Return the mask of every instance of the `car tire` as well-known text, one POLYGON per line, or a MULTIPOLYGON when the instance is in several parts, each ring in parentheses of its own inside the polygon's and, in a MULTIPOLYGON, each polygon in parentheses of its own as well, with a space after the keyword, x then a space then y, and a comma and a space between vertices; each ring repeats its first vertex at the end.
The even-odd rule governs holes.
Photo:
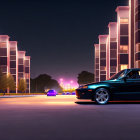
POLYGON ((110 94, 108 90, 104 88, 100 88, 96 90, 95 93, 94 100, 97 104, 102 105, 103 105, 107 104, 110 98, 110 94))

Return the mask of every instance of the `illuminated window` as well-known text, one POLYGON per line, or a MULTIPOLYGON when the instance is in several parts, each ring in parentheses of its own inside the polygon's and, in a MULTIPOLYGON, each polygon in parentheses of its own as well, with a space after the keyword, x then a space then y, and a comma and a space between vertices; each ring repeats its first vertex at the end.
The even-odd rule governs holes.
POLYGON ((140 68, 140 61, 136 61, 136 67, 139 68, 140 68))
POLYGON ((121 45, 120 48, 120 53, 128 53, 128 46, 126 45, 121 45))
POLYGON ((28 79, 29 79, 30 75, 29 74, 25 74, 25 78, 28 79))
POLYGON ((120 65, 120 70, 128 69, 128 65, 120 65))
POLYGON ((96 50, 96 58, 100 57, 99 56, 99 50, 96 50))
POLYGON ((110 38, 110 42, 116 42, 118 40, 115 38, 110 38))
POLYGON ((102 71, 106 71, 106 66, 100 66, 100 70, 102 71))
POLYGON ((136 52, 140 52, 140 44, 136 44, 136 52))
POLYGON ((128 18, 121 18, 120 21, 121 24, 128 24, 129 22, 128 18))
POLYGON ((7 44, 5 43, 0 43, 0 48, 7 48, 7 44))

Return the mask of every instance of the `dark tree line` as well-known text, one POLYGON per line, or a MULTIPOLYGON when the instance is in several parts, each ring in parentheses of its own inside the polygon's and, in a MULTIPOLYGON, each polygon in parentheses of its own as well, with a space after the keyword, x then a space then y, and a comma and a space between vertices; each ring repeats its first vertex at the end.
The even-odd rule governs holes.
POLYGON ((78 74, 78 84, 81 85, 92 83, 94 82, 94 74, 86 71, 82 71, 82 72, 78 74))
POLYGON ((1 68, 0 71, 0 92, 3 92, 5 96, 6 91, 7 92, 12 93, 10 92, 15 93, 16 92, 16 88, 19 90, 17 91, 24 93, 26 90, 26 80, 21 78, 19 81, 17 88, 16 85, 14 78, 10 73, 6 74, 2 73, 1 68))
MULTIPOLYGON (((52 79, 52 77, 46 74, 42 74, 37 77, 33 79, 31 79, 31 93, 43 93, 45 89, 54 89, 58 92, 62 92, 62 89, 59 84, 56 80, 52 79)), ((83 72, 79 73, 77 78, 78 80, 78 84, 81 85, 91 83, 95 82, 94 81, 94 74, 86 71, 81 71, 83 72)))
POLYGON ((37 77, 33 79, 31 79, 31 93, 43 93, 44 91, 44 89, 54 89, 58 92, 61 92, 62 90, 59 84, 56 80, 52 79, 51 76, 50 76, 46 74, 42 74, 37 77))

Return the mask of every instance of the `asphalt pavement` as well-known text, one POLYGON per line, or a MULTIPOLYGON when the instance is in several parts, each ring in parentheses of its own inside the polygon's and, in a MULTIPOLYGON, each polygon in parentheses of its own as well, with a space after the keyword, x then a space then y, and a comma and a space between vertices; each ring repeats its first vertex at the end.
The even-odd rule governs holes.
POLYGON ((86 100, 77 100, 75 96, 61 96, 53 97, 41 96, 19 97, 15 96, 12 98, 9 97, 5 98, 0 98, 0 140, 136 140, 140 139, 140 102, 113 102, 106 105, 97 105, 93 102, 86 100))

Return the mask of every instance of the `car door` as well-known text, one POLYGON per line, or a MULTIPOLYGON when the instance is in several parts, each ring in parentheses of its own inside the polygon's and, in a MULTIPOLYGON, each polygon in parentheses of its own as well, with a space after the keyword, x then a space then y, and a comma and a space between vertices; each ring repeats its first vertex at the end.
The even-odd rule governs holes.
POLYGON ((113 95, 113 99, 116 100, 122 100, 126 99, 127 95, 126 97, 126 94, 129 94, 127 93, 131 91, 129 89, 128 91, 129 84, 130 83, 126 82, 127 81, 122 78, 126 76, 126 74, 130 71, 126 70, 123 72, 122 72, 116 80, 114 80, 111 82, 112 88, 111 90, 113 94, 111 95, 113 95))
POLYGON ((114 100, 125 100, 131 98, 129 97, 132 91, 132 90, 129 89, 129 88, 131 85, 131 83, 127 81, 123 80, 125 79, 121 79, 119 80, 118 80, 113 83, 112 84, 114 89, 113 90, 113 96, 114 100))
POLYGON ((132 77, 134 78, 130 78, 126 79, 125 83, 126 81, 125 87, 123 87, 125 91, 124 92, 124 96, 127 96, 125 98, 129 100, 139 100, 140 98, 140 77, 139 79, 140 75, 139 77, 140 71, 136 70, 133 70, 133 74, 132 77))

